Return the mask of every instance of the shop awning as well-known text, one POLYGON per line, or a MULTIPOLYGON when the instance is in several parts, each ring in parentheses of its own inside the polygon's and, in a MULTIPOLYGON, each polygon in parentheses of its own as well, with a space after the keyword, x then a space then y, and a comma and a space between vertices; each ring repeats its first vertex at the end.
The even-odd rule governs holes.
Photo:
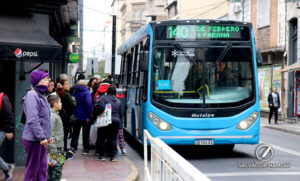
POLYGON ((59 44, 51 37, 29 17, 4 16, 0 16, 0 61, 21 61, 19 60, 38 62, 51 62, 60 63, 62 59, 62 46, 59 44))
POLYGON ((285 68, 280 71, 282 72, 292 71, 298 69, 300 70, 300 62, 296 62, 296 63, 290 65, 285 67, 285 68))

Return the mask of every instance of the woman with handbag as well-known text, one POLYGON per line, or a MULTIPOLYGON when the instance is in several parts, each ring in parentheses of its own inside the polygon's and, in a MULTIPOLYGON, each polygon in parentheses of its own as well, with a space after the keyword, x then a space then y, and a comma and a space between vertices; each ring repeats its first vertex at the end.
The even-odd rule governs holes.
POLYGON ((116 97, 116 86, 112 84, 108 87, 107 91, 107 95, 101 97, 100 95, 96 96, 94 108, 94 115, 98 117, 101 113, 105 111, 106 105, 111 105, 111 121, 112 123, 107 126, 102 127, 98 128, 98 133, 100 133, 98 138, 99 143, 99 147, 97 148, 99 151, 99 155, 98 159, 102 161, 105 161, 104 155, 105 151, 105 146, 108 145, 108 149, 110 160, 111 161, 116 162, 115 155, 117 147, 117 137, 119 129, 120 119, 120 118, 122 114, 121 107, 121 102, 116 97), (106 141, 107 143, 104 142, 106 141))

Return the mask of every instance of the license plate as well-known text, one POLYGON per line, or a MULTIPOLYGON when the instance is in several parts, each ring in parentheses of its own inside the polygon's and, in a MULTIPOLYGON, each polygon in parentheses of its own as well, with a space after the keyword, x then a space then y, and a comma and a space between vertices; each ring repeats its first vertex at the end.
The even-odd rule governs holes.
POLYGON ((212 139, 196 139, 195 141, 195 145, 214 145, 214 140, 212 139))

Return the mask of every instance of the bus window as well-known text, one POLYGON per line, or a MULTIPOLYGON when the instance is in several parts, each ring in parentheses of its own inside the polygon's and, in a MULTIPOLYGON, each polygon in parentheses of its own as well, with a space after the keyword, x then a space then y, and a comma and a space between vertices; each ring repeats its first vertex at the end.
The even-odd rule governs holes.
POLYGON ((127 86, 131 85, 131 78, 132 64, 132 54, 130 53, 128 53, 126 57, 127 59, 127 66, 126 75, 127 79, 126 84, 127 86))
POLYGON ((227 105, 229 106, 233 103, 242 101, 243 102, 254 96, 253 89, 253 75, 251 54, 251 50, 248 48, 231 48, 220 62, 216 62, 218 55, 222 52, 222 48, 212 48, 207 51, 206 62, 205 66, 206 68, 206 83, 209 88, 209 96, 207 93, 205 102, 207 107, 223 107, 227 105))
POLYGON ((137 81, 138 75, 137 77, 138 73, 137 75, 138 67, 137 68, 138 63, 138 50, 139 52, 138 47, 138 46, 137 44, 134 48, 134 58, 133 60, 134 62, 132 74, 133 78, 132 84, 135 85, 137 85, 138 82, 137 81))
POLYGON ((228 107, 236 104, 239 105, 243 102, 245 103, 254 97, 253 88, 253 73, 250 48, 231 48, 223 58, 219 61, 218 59, 224 50, 224 48, 202 48, 184 48, 184 50, 179 50, 175 48, 158 48, 154 49, 152 71, 153 100, 165 105, 182 107, 183 105, 187 107, 202 107, 205 102, 206 107, 228 107))
POLYGON ((123 54, 121 60, 121 66, 120 75, 120 79, 118 80, 120 84, 120 85, 124 85, 125 70, 125 56, 127 55, 123 54))

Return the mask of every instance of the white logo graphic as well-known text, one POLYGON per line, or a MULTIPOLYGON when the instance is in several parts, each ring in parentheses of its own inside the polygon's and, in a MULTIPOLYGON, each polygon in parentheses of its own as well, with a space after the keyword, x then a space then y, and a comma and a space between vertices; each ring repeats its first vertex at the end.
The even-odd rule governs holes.
POLYGON ((271 159, 273 157, 274 153, 273 149, 270 145, 262 144, 263 145, 259 145, 256 150, 256 156, 258 160, 263 161, 267 161, 271 159))
POLYGON ((179 53, 177 50, 173 50, 172 52, 172 56, 175 57, 176 57, 180 54, 179 53))
POLYGON ((29 58, 34 57, 38 57, 38 53, 36 50, 35 52, 23 51, 23 57, 31 57, 29 58))

